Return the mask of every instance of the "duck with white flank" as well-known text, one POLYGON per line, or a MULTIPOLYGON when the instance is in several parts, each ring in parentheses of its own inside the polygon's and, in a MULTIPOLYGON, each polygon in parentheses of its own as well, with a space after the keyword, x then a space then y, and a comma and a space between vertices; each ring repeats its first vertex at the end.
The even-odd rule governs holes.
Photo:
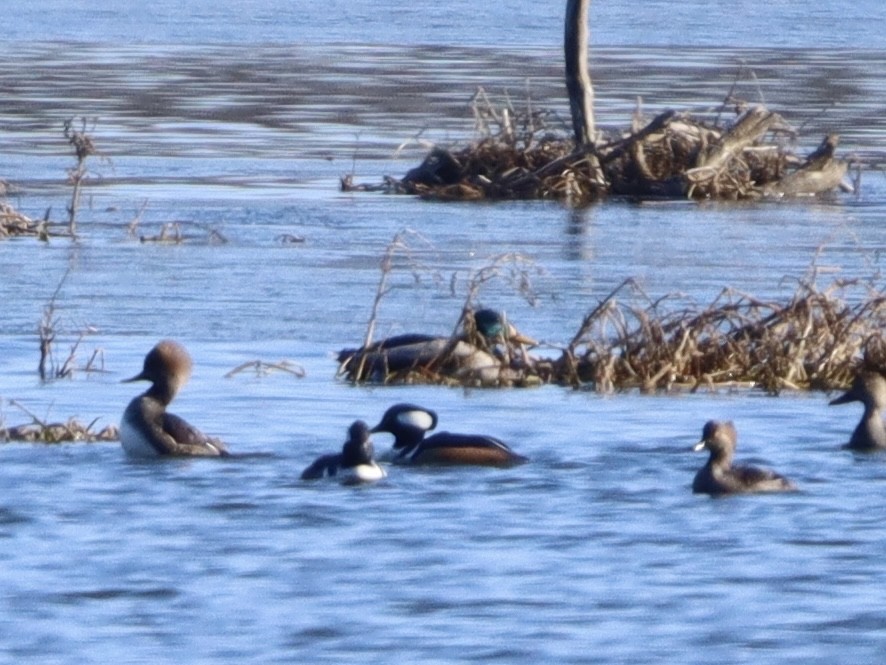
POLYGON ((794 483, 773 471, 750 466, 733 466, 732 462, 737 442, 737 431, 731 421, 717 421, 711 420, 704 425, 702 439, 692 448, 696 451, 710 450, 710 458, 703 468, 698 471, 693 481, 693 492, 714 495, 737 493, 753 493, 793 491, 797 489, 794 483))
POLYGON ((849 390, 842 395, 830 401, 829 405, 836 405, 859 401, 864 405, 864 412, 846 447, 857 451, 869 451, 886 450, 886 427, 883 420, 883 410, 886 406, 886 378, 877 370, 862 370, 855 378, 849 390))
POLYGON ((370 439, 368 426, 363 420, 357 420, 350 427, 348 431, 348 438, 344 444, 340 454, 329 454, 320 457, 304 470, 301 476, 302 480, 312 480, 324 478, 336 478, 347 484, 354 484, 372 482, 382 479, 386 476, 384 469, 376 463, 373 457, 373 445, 370 439))
POLYGON ((190 357, 182 345, 172 340, 162 340, 145 357, 141 373, 123 382, 148 381, 152 383, 148 390, 131 401, 124 413, 120 428, 120 438, 123 448, 129 455, 138 457, 177 456, 228 456, 228 451, 221 441, 206 436, 183 419, 166 411, 167 407, 190 376, 192 364, 190 357))
POLYGON ((440 432, 425 439, 425 434, 437 426, 437 415, 434 411, 411 404, 396 404, 386 411, 380 423, 372 428, 371 432, 387 432, 395 437, 393 448, 396 462, 416 464, 510 466, 526 462, 527 458, 516 453, 505 443, 491 436, 440 432))
POLYGON ((521 369, 532 364, 525 347, 537 345, 536 341, 523 335, 507 321, 504 315, 492 309, 480 309, 475 312, 467 311, 463 317, 461 334, 450 337, 414 333, 394 336, 357 349, 344 349, 338 353, 339 374, 346 374, 350 380, 385 382, 392 374, 417 369, 429 370, 461 380, 476 380, 483 384, 515 380, 522 376, 521 369))

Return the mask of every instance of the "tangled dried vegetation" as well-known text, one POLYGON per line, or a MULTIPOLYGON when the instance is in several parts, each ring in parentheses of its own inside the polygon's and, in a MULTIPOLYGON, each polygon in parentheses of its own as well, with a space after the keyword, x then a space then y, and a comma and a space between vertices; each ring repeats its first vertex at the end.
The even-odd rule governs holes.
POLYGON ((117 441, 119 432, 115 426, 109 425, 99 430, 93 429, 96 424, 96 419, 86 426, 73 418, 63 422, 48 422, 39 418, 13 399, 10 404, 25 412, 31 419, 31 423, 7 427, 0 419, 0 441, 8 442, 13 441, 21 442, 55 444, 69 442, 98 442, 117 441))
POLYGON ((635 388, 646 391, 738 385, 759 388, 773 395, 784 389, 807 389, 830 390, 848 386, 858 368, 861 352, 883 347, 882 331, 886 325, 886 297, 879 286, 855 281, 838 281, 822 291, 813 280, 800 280, 793 296, 785 302, 766 301, 725 288, 708 307, 688 306, 667 311, 667 304, 676 298, 670 296, 653 302, 628 280, 585 317, 577 334, 553 366, 555 380, 572 385, 592 384, 601 391, 635 388), (632 303, 621 303, 617 297, 622 288, 633 291, 632 303))
POLYGON ((567 347, 550 347, 560 352, 559 357, 544 358, 526 354, 521 348, 509 347, 496 351, 502 363, 497 379, 479 384, 474 380, 461 381, 457 372, 447 372, 447 358, 378 378, 349 375, 350 380, 473 386, 529 386, 551 383, 605 392, 635 390, 647 392, 729 388, 760 389, 772 395, 785 390, 831 390, 848 387, 864 356, 866 362, 886 370, 886 343, 881 332, 886 328, 886 297, 880 284, 841 280, 822 290, 811 279, 799 281, 795 293, 787 301, 767 301, 726 288, 708 306, 686 305, 686 299, 674 294, 652 301, 633 280, 626 280, 587 314, 567 347))
POLYGON ((24 236, 30 236, 37 237, 42 240, 48 240, 50 235, 46 222, 42 220, 34 220, 14 209, 11 205, 4 201, 0 200, 0 238, 24 236))
POLYGON ((630 131, 588 146, 576 146, 571 137, 548 127, 549 114, 533 111, 495 110, 480 91, 473 102, 475 120, 482 138, 457 151, 434 147, 422 163, 399 180, 390 177, 380 186, 355 185, 350 177, 342 178, 342 189, 386 191, 443 200, 557 199, 580 205, 610 194, 649 198, 656 197, 735 200, 777 196, 811 195, 840 189, 851 191, 854 187, 845 180, 848 164, 834 157, 839 137, 827 135, 816 150, 803 159, 793 154, 788 145, 798 135, 780 115, 764 107, 730 99, 736 114, 729 122, 721 122, 722 112, 709 119, 692 114, 667 111, 646 123, 637 112, 630 131))

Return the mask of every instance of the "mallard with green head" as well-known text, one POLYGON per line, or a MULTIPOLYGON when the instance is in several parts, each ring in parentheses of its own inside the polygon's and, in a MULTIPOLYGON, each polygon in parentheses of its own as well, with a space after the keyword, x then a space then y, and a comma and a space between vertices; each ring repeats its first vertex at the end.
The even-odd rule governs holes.
POLYGON ((538 343, 534 340, 520 333, 501 312, 484 308, 476 311, 466 310, 462 316, 460 334, 448 337, 414 333, 393 336, 356 349, 344 349, 338 353, 339 373, 353 381, 388 382, 392 378, 412 371, 429 372, 467 382, 476 382, 487 385, 513 380, 531 361, 526 349, 538 343))

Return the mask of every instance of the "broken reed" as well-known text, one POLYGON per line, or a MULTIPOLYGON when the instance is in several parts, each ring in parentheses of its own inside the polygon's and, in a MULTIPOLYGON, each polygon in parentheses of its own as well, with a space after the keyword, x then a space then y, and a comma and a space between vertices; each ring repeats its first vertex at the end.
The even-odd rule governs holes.
MULTIPOLYGON (((93 331, 90 327, 81 331, 76 339, 70 346, 68 354, 61 363, 57 362, 55 351, 59 329, 60 319, 56 314, 58 298, 63 285, 70 271, 70 267, 62 276, 48 303, 43 308, 43 313, 38 328, 38 335, 40 356, 38 366, 38 371, 41 381, 46 382, 59 379, 72 377, 77 368, 77 353, 85 337, 93 331)), ((85 365, 79 369, 86 372, 99 371, 103 370, 104 359, 103 352, 99 349, 94 349, 85 365)))
POLYGON ((86 164, 87 158, 98 153, 91 137, 87 132, 87 119, 81 118, 81 130, 74 129, 74 120, 70 119, 65 122, 63 133, 69 144, 73 148, 76 160, 75 166, 68 170, 68 177, 72 187, 71 200, 67 207, 68 214, 69 234, 72 238, 76 237, 76 219, 79 208, 82 185, 88 176, 88 170, 86 164))

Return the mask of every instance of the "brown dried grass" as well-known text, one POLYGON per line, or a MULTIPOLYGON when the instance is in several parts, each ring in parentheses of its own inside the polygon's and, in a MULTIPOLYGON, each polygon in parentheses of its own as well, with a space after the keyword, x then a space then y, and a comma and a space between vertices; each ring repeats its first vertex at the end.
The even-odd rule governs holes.
MULTIPOLYGON (((700 305, 677 293, 652 300, 632 278, 624 281, 587 313, 568 345, 559 348, 560 357, 542 358, 528 354, 521 346, 495 350, 503 360, 497 378, 480 383, 470 374, 462 376, 457 365, 448 364, 445 355, 422 366, 380 373, 379 367, 364 368, 358 351, 340 356, 339 374, 354 383, 413 384, 507 387, 554 383, 604 392, 636 390, 651 392, 728 388, 758 389, 773 395, 785 390, 833 390, 847 387, 862 363, 886 368, 886 297, 880 274, 866 280, 837 280, 822 288, 817 285, 815 269, 798 281, 794 293, 786 299, 763 299, 726 287, 709 304, 700 305)), ((454 344, 462 330, 468 342, 482 349, 485 343, 472 326, 472 307, 483 279, 475 275, 467 300, 450 338, 454 344)), ((501 269, 493 263, 489 271, 501 269)))
POLYGON ((706 307, 686 305, 671 309, 667 306, 681 299, 674 295, 651 301, 632 280, 627 280, 588 314, 554 370, 558 381, 576 386, 589 384, 599 391, 638 389, 645 391, 709 388, 725 385, 755 387, 774 395, 785 389, 829 390, 848 386, 857 369, 863 349, 882 343, 882 331, 886 322, 886 297, 878 284, 856 280, 835 282, 825 289, 819 289, 813 279, 799 281, 794 295, 785 302, 765 301, 732 289, 725 289, 706 307), (621 302, 617 296, 628 291, 629 301, 621 302))
POLYGON ((10 404, 27 414, 31 419, 31 423, 7 427, 0 420, 0 441, 8 442, 13 441, 35 443, 55 444, 69 442, 99 442, 116 441, 119 437, 117 427, 112 424, 98 430, 94 429, 97 419, 85 425, 73 418, 69 419, 65 422, 51 422, 38 417, 15 400, 11 400, 10 404))
POLYGON ((850 186, 842 180, 848 165, 833 157, 839 137, 827 136, 816 151, 803 159, 793 154, 788 145, 797 134, 777 113, 727 97, 735 115, 725 119, 726 102, 715 117, 665 111, 647 122, 636 112, 631 130, 588 146, 577 146, 562 122, 555 128, 546 121, 553 115, 537 112, 528 103, 526 111, 516 111, 509 105, 498 112, 483 93, 473 99, 474 116, 480 138, 460 149, 433 148, 420 165, 410 170, 400 181, 390 177, 380 186, 354 185, 351 177, 342 178, 342 190, 379 190, 441 200, 557 199, 581 205, 610 194, 651 198, 655 197, 735 200, 773 196, 813 194, 850 186))

